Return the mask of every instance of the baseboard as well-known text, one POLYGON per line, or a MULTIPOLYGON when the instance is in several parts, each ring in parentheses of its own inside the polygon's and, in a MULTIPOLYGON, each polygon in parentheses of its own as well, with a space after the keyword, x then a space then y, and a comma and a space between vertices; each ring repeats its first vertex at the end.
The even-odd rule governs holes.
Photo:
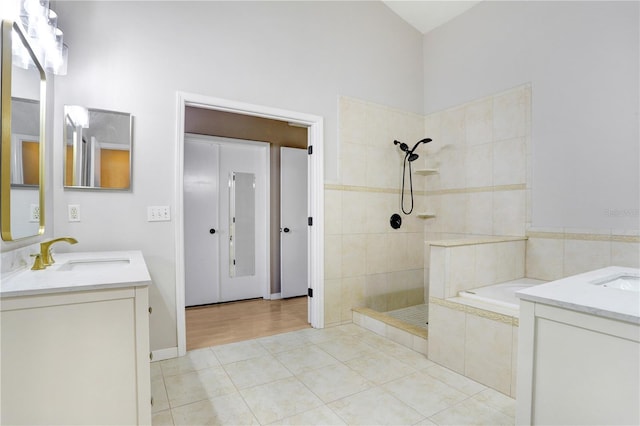
POLYGON ((169 348, 162 349, 156 350, 151 352, 153 357, 152 361, 154 362, 169 359, 178 357, 178 348, 176 347, 173 347, 169 348))
POLYGON ((271 300, 283 299, 282 298, 282 294, 280 293, 272 293, 271 296, 271 300))

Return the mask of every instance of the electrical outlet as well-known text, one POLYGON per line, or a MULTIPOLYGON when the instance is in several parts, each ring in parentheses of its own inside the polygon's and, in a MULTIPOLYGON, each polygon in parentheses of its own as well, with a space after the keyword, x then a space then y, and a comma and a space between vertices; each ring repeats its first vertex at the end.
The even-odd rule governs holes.
POLYGON ((69 204, 68 207, 68 221, 71 222, 80 222, 80 206, 77 204, 69 204))
POLYGON ((147 219, 149 222, 158 221, 171 221, 170 214, 170 206, 147 206, 147 219))
POLYGON ((30 204, 30 222, 39 222, 40 220, 40 208, 39 204, 30 204))

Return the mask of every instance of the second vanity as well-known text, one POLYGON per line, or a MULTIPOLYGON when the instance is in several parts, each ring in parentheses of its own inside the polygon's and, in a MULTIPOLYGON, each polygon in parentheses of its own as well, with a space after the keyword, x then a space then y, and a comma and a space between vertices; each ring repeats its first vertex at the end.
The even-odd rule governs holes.
POLYGON ((632 268, 608 267, 533 287, 517 293, 521 299, 518 365, 517 404, 516 424, 537 425, 565 425, 570 424, 591 425, 640 424, 640 381, 640 290, 639 286, 640 270, 632 268))
POLYGON ((53 265, 42 271, 25 270, 3 279, 0 290, 1 358, 1 424, 151 424, 148 287, 151 280, 141 252, 137 251, 109 252, 57 254, 53 265))

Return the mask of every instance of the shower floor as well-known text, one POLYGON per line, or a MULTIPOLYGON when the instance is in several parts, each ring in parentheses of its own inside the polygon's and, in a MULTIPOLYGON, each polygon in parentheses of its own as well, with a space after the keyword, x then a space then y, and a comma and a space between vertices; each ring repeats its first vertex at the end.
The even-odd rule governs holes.
POLYGON ((405 308, 399 309, 385 312, 385 314, 410 324, 426 329, 428 328, 427 324, 428 318, 428 304, 421 304, 419 305, 412 306, 405 308))

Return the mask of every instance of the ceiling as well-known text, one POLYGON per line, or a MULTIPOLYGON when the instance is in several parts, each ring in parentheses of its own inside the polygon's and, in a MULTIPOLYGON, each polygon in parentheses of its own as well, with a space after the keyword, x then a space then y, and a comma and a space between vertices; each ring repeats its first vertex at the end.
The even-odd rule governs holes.
POLYGON ((383 1, 389 8, 419 31, 424 34, 447 22, 457 16, 479 3, 481 0, 469 1, 447 0, 394 1, 383 1))

